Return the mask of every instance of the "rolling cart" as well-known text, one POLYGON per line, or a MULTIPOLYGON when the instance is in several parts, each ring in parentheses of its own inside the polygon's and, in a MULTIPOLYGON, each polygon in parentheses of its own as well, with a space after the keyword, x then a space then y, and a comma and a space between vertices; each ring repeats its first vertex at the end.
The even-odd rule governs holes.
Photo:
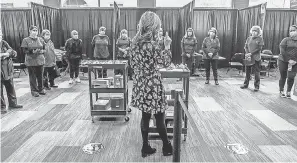
POLYGON ((88 67, 89 90, 90 100, 90 108, 92 119, 93 124, 94 122, 94 117, 97 116, 106 118, 109 117, 125 117, 125 122, 129 121, 129 116, 128 118, 127 113, 131 111, 128 104, 128 77, 127 79, 128 73, 128 61, 124 60, 82 60, 81 65, 87 65, 88 67), (124 72, 122 80, 120 86, 117 86, 116 83, 118 81, 109 81, 113 84, 107 84, 107 87, 98 87, 98 85, 94 85, 94 81, 98 80, 97 73, 98 69, 100 71, 103 69, 122 69, 124 72), (120 103, 122 103, 118 106, 114 106, 109 102, 113 99, 103 99, 98 97, 98 94, 123 94, 123 98, 120 103), (92 73, 90 72, 94 72, 94 76, 95 80, 92 79, 92 73), (93 94, 95 94, 95 103, 94 100, 93 94), (105 107, 102 107, 102 103, 103 102, 105 107))
MULTIPOLYGON (((168 70, 164 68, 159 70, 161 74, 162 78, 182 78, 183 80, 183 97, 186 107, 188 108, 189 89, 189 85, 190 71, 187 69, 176 69, 168 70)), ((184 134, 184 141, 186 140, 187 136, 187 118, 184 112, 183 113, 183 119, 184 121, 182 130, 182 134, 184 134)), ((158 133, 157 130, 156 126, 154 126, 149 128, 149 133, 158 133)), ((171 98, 172 99, 167 99, 168 103, 168 106, 173 106, 174 104, 174 100, 172 95, 171 98)), ((173 115, 171 116, 167 116, 165 117, 165 121, 173 121, 173 115)), ((168 127, 167 125, 167 132, 169 133, 173 133, 173 127, 168 127)), ((171 95, 172 90, 168 91, 170 92, 166 92, 166 95, 171 95)), ((168 111, 174 111, 169 109, 168 109, 168 111)))

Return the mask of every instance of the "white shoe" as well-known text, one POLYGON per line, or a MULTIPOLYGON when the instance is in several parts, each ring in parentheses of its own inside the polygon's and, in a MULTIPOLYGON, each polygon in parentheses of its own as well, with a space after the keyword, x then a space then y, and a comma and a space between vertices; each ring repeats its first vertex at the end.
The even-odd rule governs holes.
POLYGON ((73 84, 73 81, 75 80, 71 79, 69 80, 69 84, 73 84))
POLYGON ((80 78, 78 77, 74 80, 78 83, 81 83, 80 78))

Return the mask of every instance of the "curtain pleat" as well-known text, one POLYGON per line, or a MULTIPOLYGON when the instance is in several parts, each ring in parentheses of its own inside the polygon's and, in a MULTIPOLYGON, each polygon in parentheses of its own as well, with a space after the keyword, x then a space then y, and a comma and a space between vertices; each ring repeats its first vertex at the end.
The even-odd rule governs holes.
POLYGON ((221 46, 220 50, 219 55, 225 57, 226 59, 219 62, 219 66, 223 67, 228 66, 228 62, 230 61, 230 57, 234 54, 236 49, 234 45, 236 40, 236 33, 235 33, 236 25, 237 11, 236 10, 222 11, 224 10, 219 10, 217 11, 213 11, 213 24, 212 26, 216 28, 218 32, 218 37, 220 41, 221 46))
POLYGON ((29 34, 29 28, 31 24, 31 10, 29 9, 15 10, 9 10, 1 9, 1 26, 3 35, 3 39, 8 42, 8 43, 13 49, 17 51, 18 56, 17 57, 17 62, 24 62, 25 58, 25 55, 24 55, 20 46, 22 42, 23 38, 27 37, 29 34))
MULTIPOLYGON (((246 40, 249 35, 250 37, 250 30, 252 26, 256 25, 261 26, 261 5, 257 5, 257 6, 252 7, 240 10, 239 9, 238 18, 237 35, 237 37, 238 35, 236 44, 237 48, 237 52, 244 52, 244 45, 246 40)), ((265 42, 264 43, 265 45, 265 42)))
POLYGON ((58 48, 60 48, 61 43, 60 34, 61 25, 60 20, 60 13, 59 9, 52 8, 47 6, 39 5, 41 4, 32 3, 31 6, 33 19, 32 23, 38 27, 39 28, 39 32, 40 34, 43 29, 47 29, 51 31, 51 40, 55 43, 55 47, 58 48))
POLYGON ((288 37, 289 33, 289 27, 294 24, 297 24, 297 11, 285 11, 273 10, 269 10, 266 12, 265 25, 263 31, 264 37, 264 42, 265 44, 264 49, 268 49, 272 51, 274 55, 278 55, 280 51, 279 50, 279 45, 283 38, 288 37))

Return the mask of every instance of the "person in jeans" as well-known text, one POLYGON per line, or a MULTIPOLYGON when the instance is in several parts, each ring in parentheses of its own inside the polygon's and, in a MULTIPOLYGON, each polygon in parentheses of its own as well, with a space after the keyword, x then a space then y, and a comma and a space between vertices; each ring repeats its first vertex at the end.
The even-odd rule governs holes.
POLYGON ((142 157, 146 157, 147 156, 155 153, 156 149, 151 147, 148 142, 149 124, 152 114, 156 117, 156 126, 163 143, 162 151, 164 156, 172 155, 172 145, 168 139, 167 132, 165 124, 165 111, 168 107, 165 95, 165 89, 162 83, 161 75, 157 67, 167 67, 171 64, 167 61, 170 56, 162 55, 160 46, 159 46, 157 38, 157 33, 161 27, 161 20, 154 12, 148 11, 141 16, 139 23, 139 30, 134 38, 132 43, 131 64, 135 77, 132 93, 132 100, 131 105, 132 105, 138 108, 142 111, 141 126, 141 131, 143 143, 141 151, 142 157))
POLYGON ((43 80, 43 67, 45 62, 44 51, 45 53, 44 47, 44 43, 42 39, 43 38, 38 37, 38 28, 35 26, 31 26, 29 29, 30 36, 23 39, 21 46, 23 48, 25 55, 26 53, 25 59, 25 63, 28 69, 29 75, 30 87, 32 96, 37 97, 40 95, 45 95, 46 93, 44 89, 43 80))
POLYGON ((260 83, 260 75, 261 61, 261 57, 260 53, 264 44, 264 43, 263 39, 261 35, 262 31, 260 27, 258 26, 253 26, 250 31, 251 35, 251 36, 247 38, 244 49, 245 49, 246 56, 245 54, 246 59, 250 61, 250 65, 248 66, 246 66, 246 75, 244 83, 240 88, 243 89, 248 88, 249 83, 251 74, 252 67, 255 75, 254 88, 255 93, 256 92, 259 91, 260 83))
MULTIPOLYGON (((93 45, 94 51, 94 58, 98 60, 106 60, 108 59, 110 55, 109 53, 108 46, 110 45, 110 41, 108 36, 104 33, 106 33, 106 28, 102 26, 102 27, 99 28, 99 34, 94 36, 91 43, 93 45)), ((98 76, 101 77, 106 78, 107 76, 107 69, 103 69, 102 71, 98 71, 98 76), (102 73, 103 70, 103 75, 102 73)))
POLYGON ((45 58, 44 71, 43 75, 44 79, 44 85, 45 89, 50 90, 51 88, 49 87, 55 88, 59 87, 54 84, 55 75, 56 57, 55 51, 54 50, 55 48, 53 43, 50 39, 51 33, 49 30, 45 29, 44 29, 41 34, 42 39, 43 38, 45 45, 45 52, 44 54, 45 58))
POLYGON ((297 25, 292 25, 289 29, 289 34, 290 36, 283 39, 280 44, 280 55, 278 59, 279 70, 280 74, 279 86, 280 96, 283 97, 291 98, 291 91, 294 84, 294 79, 296 75, 297 71, 297 25), (284 87, 287 80, 287 91, 285 95, 284 91, 284 87))
POLYGON ((214 79, 215 81, 215 85, 219 85, 218 81, 217 64, 219 57, 218 53, 220 49, 220 42, 217 36, 217 31, 215 28, 211 28, 208 33, 208 37, 207 37, 203 40, 202 47, 202 48, 204 55, 203 54, 204 63, 206 71, 206 80, 205 84, 209 84, 210 76, 210 66, 212 67, 214 79))
POLYGON ((81 82, 79 76, 78 78, 79 72, 79 67, 80 61, 82 58, 82 40, 78 38, 78 32, 75 30, 74 29, 71 33, 71 38, 68 39, 65 44, 66 55, 70 65, 70 77, 69 84, 73 84, 73 82, 81 83, 79 82, 81 82))
MULTIPOLYGON (((130 52, 131 40, 128 36, 128 33, 126 29, 124 29, 120 31, 120 36, 117 40, 116 44, 117 50, 117 54, 116 59, 119 60, 127 60, 129 61, 130 56, 130 52)), ((132 77, 132 70, 129 62, 128 71, 128 75, 131 81, 132 77)), ((119 69, 114 72, 117 74, 125 75, 123 73, 123 70, 119 69)))
POLYGON ((13 73, 14 71, 12 58, 15 58, 17 55, 16 51, 13 50, 6 41, 2 40, 2 31, 0 31, 0 36, 1 64, 1 114, 3 114, 7 113, 5 101, 3 91, 3 85, 5 86, 10 109, 18 108, 22 108, 23 106, 17 104, 17 100, 14 86, 13 77, 13 73))

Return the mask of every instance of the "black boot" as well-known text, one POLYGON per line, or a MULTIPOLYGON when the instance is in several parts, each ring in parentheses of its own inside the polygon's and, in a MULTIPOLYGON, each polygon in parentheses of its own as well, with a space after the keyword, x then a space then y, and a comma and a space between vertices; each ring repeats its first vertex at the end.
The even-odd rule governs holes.
POLYGON ((209 84, 209 80, 208 78, 205 82, 205 84, 209 84))
POLYGON ((156 149, 151 147, 149 144, 150 143, 144 143, 141 150, 142 156, 143 158, 155 153, 156 153, 156 149))
POLYGON ((173 153, 173 149, 171 144, 169 140, 166 144, 163 144, 162 151, 164 156, 171 156, 173 153))
POLYGON ((142 157, 145 157, 152 154, 156 153, 156 149, 151 147, 148 142, 148 131, 141 130, 143 141, 143 145, 141 151, 142 157))

